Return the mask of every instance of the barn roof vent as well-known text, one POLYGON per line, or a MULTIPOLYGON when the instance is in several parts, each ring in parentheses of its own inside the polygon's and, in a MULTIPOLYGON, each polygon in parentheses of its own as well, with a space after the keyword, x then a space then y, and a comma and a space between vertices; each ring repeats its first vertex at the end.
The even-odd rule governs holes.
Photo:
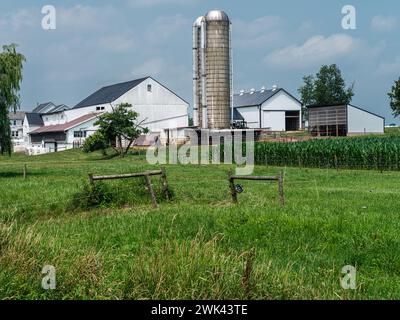
POLYGON ((255 93, 255 89, 253 87, 250 91, 250 94, 254 94, 255 93))
POLYGON ((240 90, 240 96, 244 95, 245 91, 246 90, 240 90))
POLYGON ((272 87, 272 91, 276 91, 278 88, 278 86, 277 85, 273 85, 272 87))
POLYGON ((266 91, 266 87, 264 85, 261 89, 261 93, 264 93, 266 91))

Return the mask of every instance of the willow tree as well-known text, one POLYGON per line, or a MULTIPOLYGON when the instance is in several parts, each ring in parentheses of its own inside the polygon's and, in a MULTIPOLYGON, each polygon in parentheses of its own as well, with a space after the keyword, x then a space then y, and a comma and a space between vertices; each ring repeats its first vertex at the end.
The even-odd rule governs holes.
POLYGON ((10 124, 10 120, 8 115, 10 111, 16 112, 20 105, 20 98, 19 94, 22 77, 23 62, 25 61, 25 57, 21 54, 17 52, 15 43, 7 46, 3 46, 3 52, 0 52, 0 154, 8 153, 10 155, 12 151, 11 137, 10 124))

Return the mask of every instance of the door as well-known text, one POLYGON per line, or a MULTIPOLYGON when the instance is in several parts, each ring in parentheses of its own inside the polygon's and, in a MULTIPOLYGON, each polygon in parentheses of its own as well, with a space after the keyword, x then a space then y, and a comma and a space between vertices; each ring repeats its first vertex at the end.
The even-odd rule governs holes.
POLYGON ((285 111, 263 111, 263 125, 262 127, 271 131, 285 131, 285 111))

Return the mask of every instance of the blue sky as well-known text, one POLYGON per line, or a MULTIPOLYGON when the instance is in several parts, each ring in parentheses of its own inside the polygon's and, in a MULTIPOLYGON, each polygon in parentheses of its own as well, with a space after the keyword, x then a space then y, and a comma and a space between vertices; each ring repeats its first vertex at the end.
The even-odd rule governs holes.
POLYGON ((400 77, 400 2, 395 0, 363 1, 282 0, 278 1, 238 0, 150 0, 80 1, 66 0, 62 1, 2 0, 0 6, 0 44, 16 43, 27 59, 21 93, 23 110, 32 110, 38 102, 52 101, 72 106, 102 86, 129 80, 146 75, 151 75, 164 83, 188 101, 192 103, 192 52, 191 25, 196 18, 212 9, 221 9, 227 12, 233 23, 234 90, 269 87, 275 84, 286 89, 296 96, 303 76, 317 72, 321 64, 337 63, 348 83, 355 82, 354 104, 385 116, 388 123, 395 122, 391 115, 387 93, 395 80, 400 77), (44 31, 41 26, 42 15, 41 10, 44 5, 53 5, 57 11, 57 30, 44 31), (343 30, 341 23, 342 17, 341 10, 344 5, 354 5, 357 15, 357 30, 343 30))

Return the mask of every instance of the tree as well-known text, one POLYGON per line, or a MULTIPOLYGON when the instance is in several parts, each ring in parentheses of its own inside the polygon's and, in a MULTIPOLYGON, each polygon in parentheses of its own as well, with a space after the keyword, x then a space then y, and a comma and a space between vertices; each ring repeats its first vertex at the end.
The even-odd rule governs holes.
POLYGON ((307 76, 303 77, 304 85, 298 89, 300 96, 301 94, 301 99, 303 104, 302 111, 302 117, 303 121, 308 119, 308 115, 306 106, 310 105, 314 103, 314 77, 310 75, 311 76, 307 76))
POLYGON ((126 155, 134 141, 142 134, 148 132, 148 129, 141 126, 142 122, 137 124, 138 113, 132 110, 132 105, 127 103, 122 103, 115 107, 112 112, 101 114, 95 124, 99 126, 99 133, 102 134, 107 144, 114 146, 116 141, 116 147, 113 147, 116 152, 122 157, 126 155))
POLYGON ((3 46, 3 52, 0 53, 0 154, 8 153, 10 156, 12 151, 11 136, 9 114, 8 116, 9 111, 16 111, 19 107, 20 96, 19 96, 20 84, 22 80, 22 76, 23 62, 25 61, 25 57, 21 54, 17 53, 15 43, 8 46, 3 46))
POLYGON ((354 96, 354 83, 350 86, 346 88, 346 83, 342 76, 341 71, 335 63, 331 65, 322 65, 316 76, 310 75, 303 78, 304 83, 298 90, 299 93, 304 106, 316 104, 317 105, 349 104, 354 96))
POLYGON ((388 93, 388 95, 390 99, 390 105, 392 109, 394 118, 395 117, 398 117, 400 114, 400 77, 399 80, 395 81, 395 83, 392 87, 391 92, 388 93))

